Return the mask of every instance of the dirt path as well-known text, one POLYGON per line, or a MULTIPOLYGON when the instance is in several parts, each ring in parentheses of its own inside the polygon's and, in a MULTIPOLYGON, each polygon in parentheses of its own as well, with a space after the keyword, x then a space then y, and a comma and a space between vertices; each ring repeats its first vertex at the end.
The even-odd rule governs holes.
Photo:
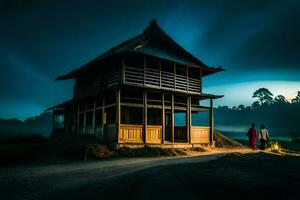
POLYGON ((238 152, 248 153, 250 150, 235 150, 231 151, 226 151, 206 152, 199 154, 195 154, 191 156, 175 157, 141 158, 126 158, 111 160, 84 162, 69 163, 65 164, 40 166, 23 166, 8 168, 4 168, 0 169, 0 193, 3 199, 62 199, 72 197, 74 199, 80 199, 85 192, 91 192, 109 184, 113 180, 118 177, 146 169, 159 166, 174 165, 186 163, 201 163, 215 160, 223 156, 227 153, 238 152))

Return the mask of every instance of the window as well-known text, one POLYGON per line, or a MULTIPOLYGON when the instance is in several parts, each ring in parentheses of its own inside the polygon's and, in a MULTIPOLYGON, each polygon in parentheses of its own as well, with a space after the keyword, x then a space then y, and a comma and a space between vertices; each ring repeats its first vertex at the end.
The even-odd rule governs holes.
POLYGON ((116 122, 116 108, 114 107, 109 107, 111 108, 107 108, 105 112, 106 112, 106 124, 115 124, 116 122))
POLYGON ((92 126, 93 124, 93 112, 86 112, 86 125, 88 126, 92 126))
POLYGON ((192 112, 192 126, 209 126, 209 121, 210 117, 209 116, 209 112, 192 112))
POLYGON ((98 110, 96 110, 95 117, 95 126, 98 127, 101 125, 102 125, 103 122, 101 121, 103 120, 102 113, 102 109, 98 110))
POLYGON ((62 114, 54 114, 54 128, 59 129, 63 129, 64 127, 64 115, 62 114))
POLYGON ((121 109, 121 124, 143 124, 143 108, 139 107, 141 108, 134 107, 122 106, 121 109))
POLYGON ((147 124, 152 125, 161 125, 162 123, 162 111, 161 109, 149 108, 148 108, 147 112, 148 116, 147 120, 147 124))
POLYGON ((186 112, 174 112, 174 127, 182 126, 186 126, 186 112))

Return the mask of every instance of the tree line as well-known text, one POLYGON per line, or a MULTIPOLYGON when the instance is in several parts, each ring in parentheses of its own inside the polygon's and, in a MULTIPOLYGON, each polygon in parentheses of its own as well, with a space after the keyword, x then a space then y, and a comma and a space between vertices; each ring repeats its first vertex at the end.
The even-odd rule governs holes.
POLYGON ((279 95, 275 96, 266 88, 260 88, 254 92, 252 96, 252 98, 253 98, 257 99, 249 106, 246 106, 242 104, 238 105, 239 106, 234 106, 231 108, 228 106, 220 106, 216 109, 221 110, 234 110, 238 111, 247 110, 256 110, 260 108, 265 107, 265 108, 274 105, 281 106, 290 104, 294 104, 300 105, 300 91, 298 91, 297 95, 289 102, 283 95, 279 95))

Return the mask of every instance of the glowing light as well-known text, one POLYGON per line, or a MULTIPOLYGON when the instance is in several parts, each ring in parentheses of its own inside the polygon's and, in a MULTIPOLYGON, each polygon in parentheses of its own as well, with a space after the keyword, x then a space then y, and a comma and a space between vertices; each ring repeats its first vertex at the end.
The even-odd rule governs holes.
POLYGON ((275 142, 271 142, 271 151, 274 152, 278 152, 276 153, 280 152, 280 147, 277 141, 275 142))

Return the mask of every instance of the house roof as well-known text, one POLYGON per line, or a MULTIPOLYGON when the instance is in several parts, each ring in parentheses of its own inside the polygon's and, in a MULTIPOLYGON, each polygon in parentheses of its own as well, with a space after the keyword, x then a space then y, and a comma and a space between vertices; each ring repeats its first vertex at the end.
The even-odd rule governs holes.
POLYGON ((194 67, 201 68, 205 69, 206 73, 203 75, 208 75, 219 71, 223 71, 224 69, 220 67, 216 68, 208 66, 187 51, 176 42, 163 31, 159 26, 156 21, 157 20, 152 20, 149 26, 145 29, 143 33, 116 46, 110 49, 90 62, 83 66, 72 71, 65 75, 57 77, 56 80, 62 80, 75 78, 79 73, 91 66, 91 64, 102 60, 110 56, 125 54, 123 53, 135 52, 152 56, 182 64, 189 65, 194 67))

